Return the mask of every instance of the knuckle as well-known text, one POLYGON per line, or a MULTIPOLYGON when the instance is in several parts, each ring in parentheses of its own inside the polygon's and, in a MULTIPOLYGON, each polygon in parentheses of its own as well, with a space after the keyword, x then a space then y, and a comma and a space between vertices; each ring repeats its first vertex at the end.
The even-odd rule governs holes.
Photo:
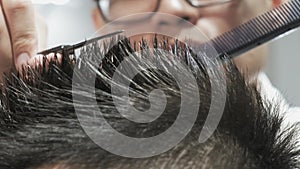
POLYGON ((27 49, 28 46, 32 46, 37 44, 36 35, 35 37, 35 32, 33 31, 27 31, 23 32, 16 32, 14 36, 13 42, 14 50, 17 51, 23 50, 25 48, 27 49))

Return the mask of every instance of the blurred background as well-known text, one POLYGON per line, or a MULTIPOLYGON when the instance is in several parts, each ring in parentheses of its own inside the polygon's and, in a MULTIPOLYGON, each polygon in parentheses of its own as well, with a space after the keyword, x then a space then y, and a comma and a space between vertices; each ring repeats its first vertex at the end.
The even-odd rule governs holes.
MULTIPOLYGON (((37 10, 45 19, 48 25, 48 32, 50 36, 48 38, 48 48, 62 44, 70 44, 78 42, 91 37, 95 31, 94 30, 91 18, 91 9, 95 7, 95 3, 89 3, 93 0, 71 0, 52 0, 52 2, 45 0, 33 0, 37 4, 35 5, 37 10)), ((270 57, 266 68, 266 72, 274 86, 279 89, 290 104, 300 107, 300 78, 298 74, 300 71, 300 56, 299 52, 300 46, 300 31, 299 29, 279 39, 273 40, 270 44, 270 57)))

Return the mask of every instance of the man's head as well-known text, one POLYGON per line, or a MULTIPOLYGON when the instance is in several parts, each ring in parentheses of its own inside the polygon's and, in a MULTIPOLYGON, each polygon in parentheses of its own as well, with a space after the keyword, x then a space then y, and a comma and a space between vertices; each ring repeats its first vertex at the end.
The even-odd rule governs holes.
MULTIPOLYGON (((209 38, 213 38, 250 19, 258 15, 279 5, 279 4, 288 0, 220 0, 216 0, 216 5, 205 7, 197 7, 190 5, 201 3, 207 4, 208 0, 143 0, 110 0, 112 6, 118 6, 117 9, 112 12, 112 17, 105 17, 108 12, 109 0, 96 0, 101 5, 100 10, 96 7, 93 11, 93 19, 96 31, 115 18, 138 12, 149 12, 154 10, 158 2, 159 5, 156 11, 158 12, 171 14, 184 19, 199 27, 202 32, 209 38), (118 3, 123 3, 119 7, 118 3), (132 12, 123 12, 128 10, 132 12)), ((266 62, 267 52, 267 46, 265 45, 248 52, 239 57, 235 58, 234 61, 240 70, 245 73, 249 73, 251 75, 261 69, 266 62)), ((151 18, 145 22, 151 22, 155 24, 165 24, 163 25, 173 24, 163 18, 152 18, 152 21, 151 18)), ((142 21, 139 23, 143 24, 142 21)))
MULTIPOLYGON (((232 63, 211 60, 203 56, 194 55, 188 48, 180 48, 163 53, 158 51, 142 53, 141 57, 148 57, 159 69, 145 69, 132 79, 129 88, 130 100, 124 102, 123 108, 129 105, 144 112, 153 106, 149 104, 149 93, 156 89, 161 89, 167 97, 166 107, 160 117, 149 123, 135 123, 122 116, 117 109, 113 98, 124 100, 122 93, 111 93, 112 76, 122 61, 127 58, 139 58, 130 47, 129 43, 126 39, 108 51, 95 44, 83 48, 80 56, 76 60, 64 58, 60 64, 54 57, 50 62, 47 70, 41 65, 33 69, 27 66, 22 78, 12 75, 5 79, 6 85, 1 95, 0 114, 0 168, 5 169, 104 169, 160 168, 189 169, 196 168, 209 169, 214 168, 229 169, 290 169, 299 167, 298 159, 300 154, 293 141, 295 128, 285 129, 281 126, 282 119, 278 114, 279 109, 276 103, 268 103, 264 102, 255 88, 248 85, 232 63), (103 124, 84 121, 79 121, 74 106, 78 107, 83 110, 88 110, 92 107, 97 107, 101 110, 103 118, 117 131, 129 137, 140 138, 149 138, 164 132, 173 125, 181 108, 181 91, 176 81, 170 72, 172 67, 183 68, 174 63, 185 63, 192 71, 197 83, 188 83, 184 86, 189 89, 195 86, 199 87, 200 103, 197 118, 193 127, 187 135, 178 145, 166 152, 150 158, 135 159, 122 157, 106 151, 99 146, 86 134, 83 125, 102 130, 94 130, 104 139, 112 134, 103 124), (220 94, 224 91, 221 85, 215 92, 211 87, 212 79, 208 76, 208 72, 217 73, 220 69, 225 71, 227 84, 225 91, 226 95, 226 103, 222 118, 217 129, 209 140, 201 144, 197 140, 205 122, 210 108, 217 109, 220 104, 210 107, 213 101, 212 92, 220 94), (86 102, 89 98, 87 86, 88 83, 95 83, 96 104, 86 102), (97 76, 94 82, 87 81, 94 72, 97 76), (83 88, 82 92, 74 92, 72 86, 83 88), (74 94, 82 96, 83 100, 74 100, 74 94), (94 64, 96 59, 102 59, 100 66, 94 64), (89 71, 73 73, 75 68, 89 71), (170 54, 175 57, 168 58, 170 62, 163 61, 170 54), (81 81, 74 81, 74 77, 81 81), (181 62, 172 62, 176 60, 181 62)), ((99 112, 87 112, 79 115, 92 119, 100 118, 99 112)), ((133 67, 145 67, 141 62, 134 62, 133 67)), ((137 145, 132 151, 136 151, 147 148, 137 145)), ((196 98, 188 98, 187 103, 191 102, 196 98)), ((121 88, 129 87, 120 82, 121 88)), ((147 45, 141 47, 147 50, 147 45)), ((156 101, 155 104, 164 104, 156 101)), ((166 140, 160 140, 162 144, 166 140)))

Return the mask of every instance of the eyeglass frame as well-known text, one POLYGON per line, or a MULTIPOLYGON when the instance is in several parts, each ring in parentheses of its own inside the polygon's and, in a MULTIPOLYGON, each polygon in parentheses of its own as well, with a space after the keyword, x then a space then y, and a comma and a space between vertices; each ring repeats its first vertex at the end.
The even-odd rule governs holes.
MULTIPOLYGON (((209 7, 213 6, 220 5, 227 3, 233 2, 235 0, 215 0, 215 2, 199 5, 195 5, 192 1, 193 0, 185 0, 187 3, 193 7, 198 8, 202 8, 209 7)), ((100 12, 101 17, 102 17, 105 22, 110 22, 113 20, 108 19, 108 18, 104 13, 100 4, 102 4, 99 2, 103 0, 95 0, 95 1, 97 4, 98 9, 100 12)), ((151 12, 153 13, 157 12, 160 6, 162 0, 157 0, 156 6, 155 7, 153 11, 151 12)), ((152 17, 152 15, 148 15, 150 16, 144 19, 147 19, 149 18, 152 17)))

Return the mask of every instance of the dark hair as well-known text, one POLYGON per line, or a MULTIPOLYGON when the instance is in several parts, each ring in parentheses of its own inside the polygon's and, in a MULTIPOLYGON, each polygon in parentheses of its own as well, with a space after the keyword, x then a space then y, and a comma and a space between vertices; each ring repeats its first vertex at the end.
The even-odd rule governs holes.
MULTIPOLYGON (((138 49, 131 49, 128 39, 122 39, 114 46, 107 45, 101 46, 96 43, 83 48, 79 57, 75 58, 64 57, 61 64, 55 59, 48 60, 44 57, 44 63, 50 64, 48 70, 42 65, 33 68, 25 67, 22 74, 14 74, 6 75, 4 87, 1 94, 0 119, 0 169, 6 169, 39 168, 55 166, 83 169, 110 168, 114 169, 125 168, 200 168, 207 169, 211 168, 250 169, 286 169, 299 168, 298 156, 299 151, 294 140, 296 127, 283 129, 282 124, 283 118, 279 116, 279 108, 277 103, 268 103, 262 99, 256 88, 246 83, 243 77, 229 60, 213 61, 207 58, 193 54, 192 50, 185 45, 177 46, 176 52, 167 45, 161 45, 170 52, 190 67, 198 83, 186 85, 198 85, 201 102, 197 119, 195 125, 185 139, 172 149, 162 154, 150 158, 138 159, 133 159, 117 156, 102 149, 89 138, 83 130, 79 122, 74 109, 75 103, 84 109, 88 106, 96 106, 100 108, 104 116, 113 128, 126 135, 134 137, 151 137, 164 131, 172 125, 177 116, 180 109, 180 90, 175 80, 168 72, 169 66, 176 66, 163 61, 166 54, 162 52, 144 52, 143 57, 152 58, 152 62, 166 71, 151 69, 142 71, 133 79, 130 88, 131 101, 139 110, 147 110, 149 106, 148 95, 151 90, 159 88, 164 91, 168 101, 165 111, 159 118, 148 124, 143 123, 137 124, 123 118, 118 112, 113 102, 110 90, 111 77, 119 63, 127 57, 137 57, 133 52, 138 49), (218 71, 221 66, 226 75, 226 103, 222 118, 217 129, 209 140, 202 144, 198 142, 199 134, 206 120, 211 103, 211 83, 208 71, 218 71), (98 105, 86 105, 82 102, 72 102, 72 77, 76 76, 84 82, 93 72, 98 75, 95 81, 95 91, 98 105), (73 73, 74 68, 84 67, 90 71, 73 73), (101 66, 95 65, 95 59, 102 59, 101 66)), ((140 43, 141 49, 147 49, 147 43, 140 43)), ((83 82, 74 85, 84 88, 83 82)), ((110 134, 103 128, 103 136, 110 134)), ((221 88, 215 92, 224 92, 221 88)), ((84 92, 78 94, 86 97, 84 92)), ((122 100, 122 95, 117 97, 122 100)), ((136 66, 142 66, 137 62, 136 66)))

